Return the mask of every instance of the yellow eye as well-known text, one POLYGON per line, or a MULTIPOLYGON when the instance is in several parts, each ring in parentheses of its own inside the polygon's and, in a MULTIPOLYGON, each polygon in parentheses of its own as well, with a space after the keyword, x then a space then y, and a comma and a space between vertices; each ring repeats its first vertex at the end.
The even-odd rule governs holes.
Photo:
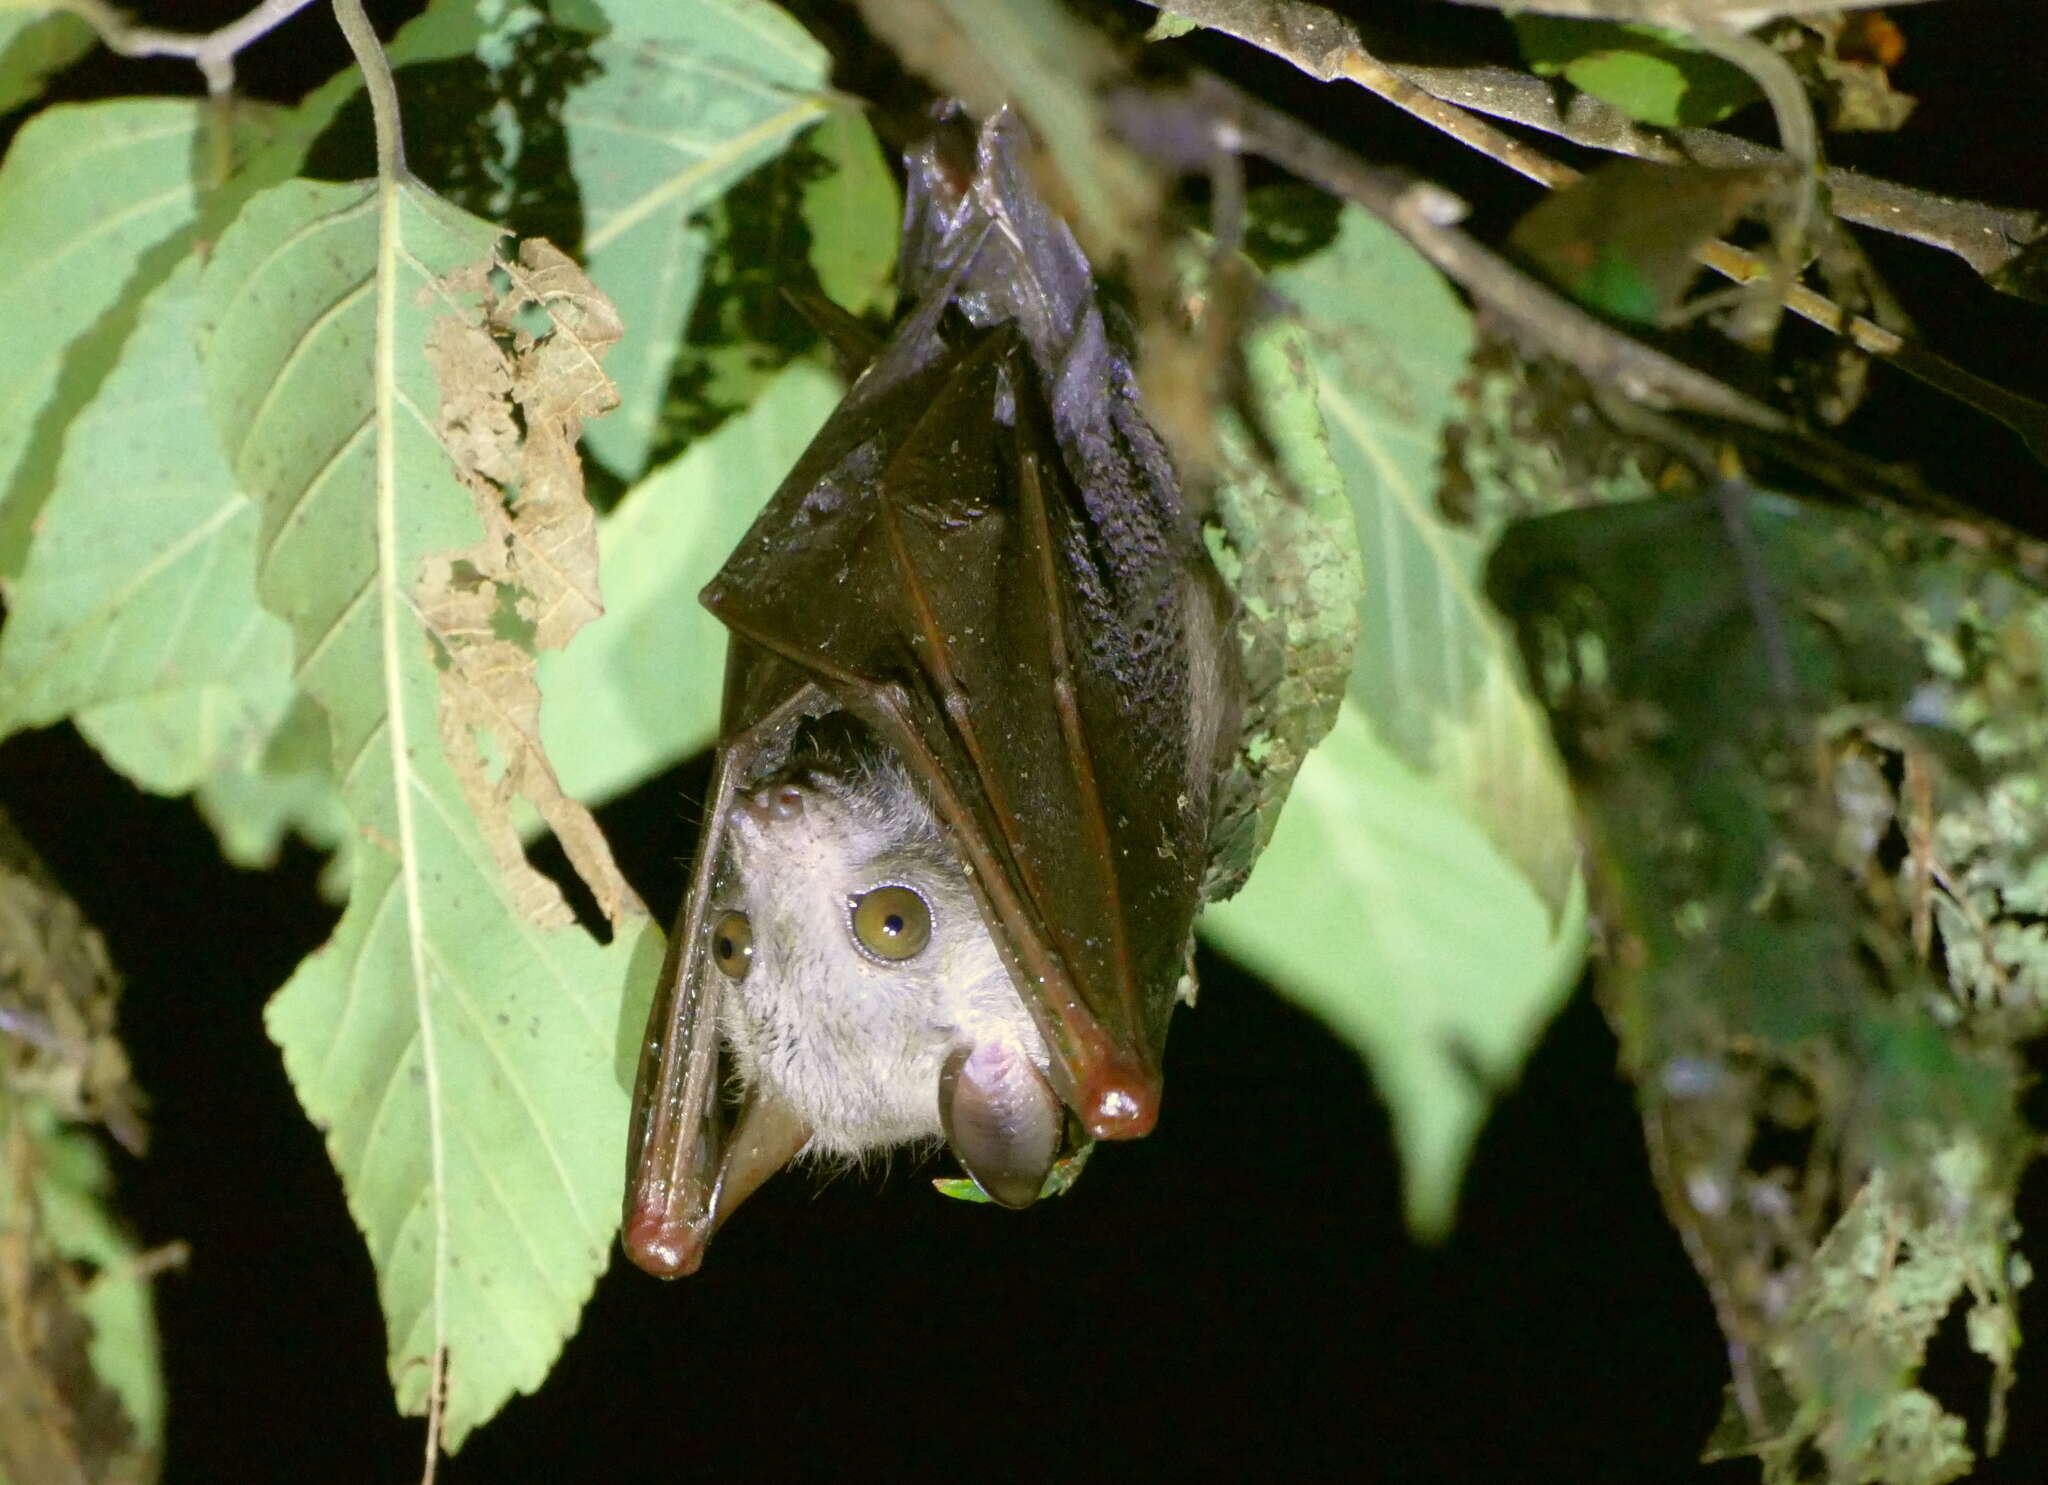
POLYGON ((712 928, 710 944, 715 964, 726 977, 737 982, 745 977, 751 965, 753 953, 753 943, 750 922, 744 913, 728 912, 721 915, 712 928))
POLYGON ((906 961, 924 950, 931 937, 931 917, 928 905, 918 893, 904 885, 881 886, 851 900, 850 928, 860 949, 884 961, 906 961))

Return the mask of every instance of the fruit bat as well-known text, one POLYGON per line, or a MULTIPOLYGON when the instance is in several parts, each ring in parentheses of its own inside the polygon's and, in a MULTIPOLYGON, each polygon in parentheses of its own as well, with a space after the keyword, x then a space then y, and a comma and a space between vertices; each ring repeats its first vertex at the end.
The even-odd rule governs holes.
POLYGON ((842 1157, 942 1136, 981 1192, 1006 1207, 1032 1203, 1057 1164, 1092 1140, 1142 1137, 1156 1121, 1168 1013, 1193 988, 1189 962, 1217 777, 1236 741, 1242 683, 1230 637, 1231 606, 1160 440, 1141 412, 1129 359, 1075 240, 1029 184, 1022 127, 1005 112, 977 128, 947 108, 934 135, 908 152, 901 320, 701 598, 730 630, 721 731, 702 836, 643 1040, 629 1141, 623 1241, 636 1264, 663 1277, 695 1271, 712 1232, 766 1177, 799 1153, 842 1157))

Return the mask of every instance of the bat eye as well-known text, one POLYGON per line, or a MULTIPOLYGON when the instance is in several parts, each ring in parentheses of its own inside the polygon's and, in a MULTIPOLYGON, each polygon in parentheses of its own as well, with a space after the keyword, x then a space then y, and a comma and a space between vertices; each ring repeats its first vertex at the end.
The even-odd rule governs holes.
POLYGON ((728 911, 718 919, 713 927, 710 941, 713 957, 720 971, 728 978, 737 982, 745 977, 751 965, 753 954, 751 926, 746 914, 728 911))
POLYGON ((931 931, 930 908, 915 890, 898 884, 876 888, 851 900, 851 929, 859 948, 875 957, 889 962, 908 960, 922 951, 929 942, 931 931))

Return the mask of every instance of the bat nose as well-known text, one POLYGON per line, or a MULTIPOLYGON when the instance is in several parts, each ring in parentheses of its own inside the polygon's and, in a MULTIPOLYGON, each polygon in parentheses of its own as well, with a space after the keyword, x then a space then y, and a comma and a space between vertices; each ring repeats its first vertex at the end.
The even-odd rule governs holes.
POLYGON ((766 785, 742 796, 739 803, 758 824, 792 821, 802 816, 804 805, 804 791, 794 782, 785 781, 766 785))

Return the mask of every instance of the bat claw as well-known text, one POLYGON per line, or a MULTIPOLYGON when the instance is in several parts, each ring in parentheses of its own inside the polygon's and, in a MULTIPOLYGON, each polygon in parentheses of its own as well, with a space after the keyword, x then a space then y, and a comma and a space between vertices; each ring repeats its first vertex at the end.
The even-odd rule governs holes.
POLYGON ((1147 1136, 1157 1123, 1158 1097, 1154 1090, 1113 1086, 1099 1091, 1090 1108, 1084 1112, 1083 1123, 1093 1137, 1106 1140, 1133 1139, 1147 1136))
POLYGON ((673 1218, 670 1213, 658 1205, 650 1204, 638 1207, 626 1224, 621 1238, 629 1258, 644 1271, 657 1278, 672 1279, 692 1275, 701 1265, 709 1238, 708 1225, 673 1218))

